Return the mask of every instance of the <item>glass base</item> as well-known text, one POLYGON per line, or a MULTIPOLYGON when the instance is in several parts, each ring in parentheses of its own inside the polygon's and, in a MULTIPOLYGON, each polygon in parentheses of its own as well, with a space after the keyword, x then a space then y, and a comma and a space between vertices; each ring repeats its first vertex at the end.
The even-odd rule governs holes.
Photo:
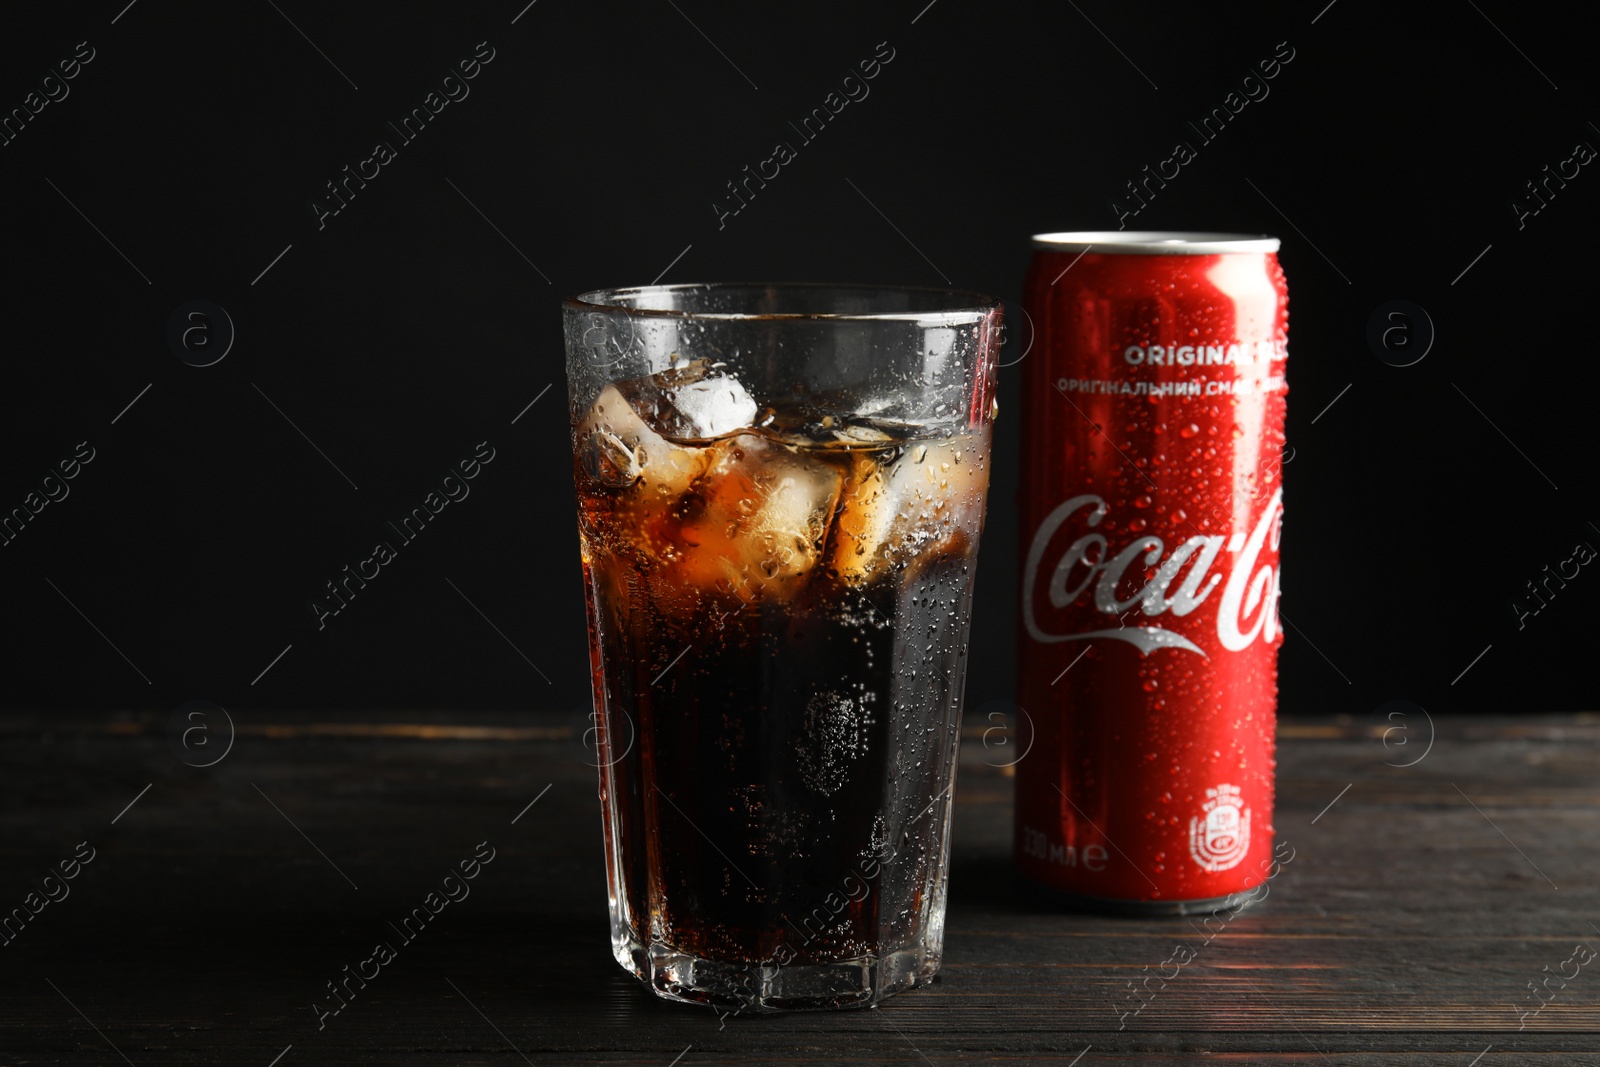
POLYGON ((864 956, 823 964, 736 964, 697 957, 661 943, 644 944, 628 933, 615 946, 616 960, 664 999, 753 1013, 873 1007, 889 996, 930 982, 939 969, 940 958, 905 949, 882 956, 864 956))

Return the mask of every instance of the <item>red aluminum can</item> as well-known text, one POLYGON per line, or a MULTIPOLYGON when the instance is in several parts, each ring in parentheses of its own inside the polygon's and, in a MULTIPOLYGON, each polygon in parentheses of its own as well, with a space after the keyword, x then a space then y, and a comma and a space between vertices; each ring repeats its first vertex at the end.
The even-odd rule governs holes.
POLYGON ((1227 908, 1264 880, 1271 863, 1278 619, 1288 293, 1273 238, 1224 234, 1120 231, 1037 235, 1024 301, 1035 327, 1022 400, 1020 706, 1033 728, 1032 748, 1016 766, 1015 860, 1024 875, 1103 910, 1182 914, 1227 908))

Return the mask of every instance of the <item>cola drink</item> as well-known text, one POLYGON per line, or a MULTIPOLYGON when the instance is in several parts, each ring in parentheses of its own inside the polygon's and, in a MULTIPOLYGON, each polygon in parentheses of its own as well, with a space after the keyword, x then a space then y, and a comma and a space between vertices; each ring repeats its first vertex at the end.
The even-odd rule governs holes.
POLYGON ((889 880, 893 848, 880 796, 885 779, 941 757, 929 744, 894 730, 895 704, 938 703, 962 642, 937 642, 940 654, 920 671, 896 678, 896 635, 946 633, 964 597, 976 550, 986 479, 982 443, 966 435, 930 439, 905 426, 839 421, 832 426, 770 409, 754 429, 719 438, 667 437, 644 419, 655 407, 643 396, 685 389, 686 374, 669 373, 604 391, 579 432, 589 444, 578 477, 585 574, 594 595, 597 690, 631 713, 647 740, 610 765, 617 792, 613 850, 636 934, 704 958, 737 962, 834 960, 862 956, 913 931, 922 918, 916 878, 889 880), (812 912, 837 895, 849 903, 819 924, 812 912))
MULTIPOLYGON (((886 376, 887 393, 775 361, 759 341, 739 346, 745 362, 683 355, 690 345, 724 355, 734 350, 676 321, 617 324, 626 309, 608 310, 601 356, 611 360, 614 334, 652 326, 679 331, 662 369, 626 378, 607 362, 603 383, 574 415, 575 477, 588 612, 615 957, 665 997, 765 1009, 869 1004, 930 977, 938 967, 947 869, 948 823, 973 572, 987 483, 997 312, 983 311, 982 351, 945 352, 951 397, 926 397, 928 377, 886 376)), ((843 349, 884 352, 882 328, 858 325, 878 338, 870 344, 838 341, 839 326, 818 320, 811 344, 835 367, 843 349)), ((907 361, 927 359, 921 327, 907 361)), ((590 373, 591 348, 578 347, 579 372, 590 373)), ((569 341, 588 332, 581 318, 569 324, 569 341)), ((862 364, 862 384, 884 368, 862 364)))
POLYGON ((1022 560, 1019 702, 1034 726, 1033 749, 1016 769, 1015 859, 1023 874, 1095 908, 1150 913, 1204 912, 1237 903, 1271 864, 1279 583, 1288 296, 1273 237, 1121 231, 1036 236, 1025 299, 1037 332, 1025 373, 1020 507, 1022 560))

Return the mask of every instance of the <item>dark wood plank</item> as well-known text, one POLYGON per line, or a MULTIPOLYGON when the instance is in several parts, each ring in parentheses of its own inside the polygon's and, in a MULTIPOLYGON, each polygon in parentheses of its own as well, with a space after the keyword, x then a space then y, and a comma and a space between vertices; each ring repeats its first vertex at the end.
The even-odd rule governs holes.
POLYGON ((742 1018, 656 1001, 608 958, 594 773, 577 742, 581 716, 474 716, 471 724, 417 712, 374 723, 289 715, 242 722, 233 752, 212 769, 187 768, 167 750, 165 717, 128 715, 66 720, 14 714, 0 721, 0 906, 13 907, 81 840, 97 849, 63 901, 49 905, 0 953, 0 1065, 123 1061, 225 1064, 300 1063, 523 1063, 516 1048, 535 1063, 791 1063, 1082 1063, 1273 1062, 1466 1064, 1489 1048, 1482 1062, 1591 1063, 1600 1040, 1600 964, 1590 964, 1519 1032, 1530 983, 1559 965, 1580 941, 1600 948, 1600 715, 1443 722, 1425 760, 1401 769, 1367 723, 1286 721, 1281 734, 1277 834, 1297 850, 1265 901, 1206 933, 1185 920, 1134 920, 1068 913, 1010 872, 1010 783, 973 742, 963 752, 944 975, 938 983, 873 1011, 742 1018), (497 850, 467 899, 452 905, 323 1030, 309 1005, 350 965, 483 840, 497 850), (1180 942, 1199 954, 1133 1015, 1128 985, 1157 970, 1180 942))

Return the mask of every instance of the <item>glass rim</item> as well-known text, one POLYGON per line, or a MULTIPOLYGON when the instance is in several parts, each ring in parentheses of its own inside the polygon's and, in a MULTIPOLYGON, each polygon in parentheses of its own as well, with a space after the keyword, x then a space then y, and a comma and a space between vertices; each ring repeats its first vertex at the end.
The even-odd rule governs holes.
POLYGON ((590 290, 567 297, 562 303, 569 310, 623 315, 642 318, 687 319, 734 322, 787 321, 857 322, 919 322, 934 325, 969 325, 1003 306, 1000 300, 980 291, 950 287, 929 287, 886 284, 797 282, 712 282, 614 287, 590 290), (738 289, 803 291, 840 290, 861 293, 923 294, 949 297, 948 305, 924 311, 833 312, 736 312, 631 307, 618 302, 619 298, 634 294, 677 292, 703 292, 738 289))

